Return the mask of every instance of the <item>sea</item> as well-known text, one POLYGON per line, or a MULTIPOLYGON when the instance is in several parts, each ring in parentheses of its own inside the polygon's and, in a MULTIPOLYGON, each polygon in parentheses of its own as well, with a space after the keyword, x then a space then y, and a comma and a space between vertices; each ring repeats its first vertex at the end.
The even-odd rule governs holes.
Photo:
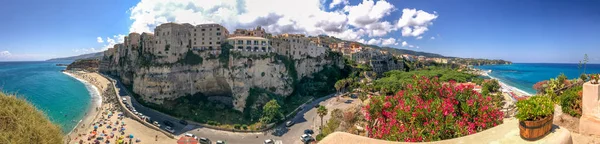
MULTIPOLYGON (((555 78, 562 73, 566 75, 569 79, 573 79, 578 78, 584 72, 584 68, 579 68, 578 65, 580 64, 550 63, 514 63, 510 65, 487 65, 474 67, 483 70, 493 70, 488 74, 492 77, 496 78, 502 82, 506 84, 521 90, 530 94, 534 94, 537 92, 533 89, 533 85, 539 81, 548 80, 552 78, 555 78)), ((600 64, 586 64, 585 73, 595 73, 593 74, 600 73, 600 64)))
POLYGON ((85 84, 80 81, 61 72, 66 66, 58 66, 55 64, 68 64, 73 61, 54 61, 52 62, 0 62, 0 90, 6 93, 10 93, 15 94, 19 97, 27 100, 40 110, 45 113, 48 118, 54 123, 60 126, 65 135, 72 130, 83 117, 88 110, 92 100, 91 86, 85 84))

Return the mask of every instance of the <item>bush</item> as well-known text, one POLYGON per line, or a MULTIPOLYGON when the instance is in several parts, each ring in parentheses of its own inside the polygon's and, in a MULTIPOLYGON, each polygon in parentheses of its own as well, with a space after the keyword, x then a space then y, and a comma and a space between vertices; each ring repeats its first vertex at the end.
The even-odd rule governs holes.
POLYGON ((578 86, 570 89, 566 91, 560 96, 561 100, 560 104, 563 112, 568 114, 574 117, 581 117, 582 111, 582 104, 581 106, 582 98, 582 86, 578 86))
POLYGON ((241 127, 241 125, 239 124, 234 124, 234 128, 236 129, 240 129, 241 127))
POLYGON ((366 129, 369 133, 369 137, 394 141, 418 142, 423 141, 434 141, 453 138, 468 135, 484 130, 502 123, 503 113, 493 106, 493 102, 491 97, 482 95, 474 91, 472 86, 459 85, 455 86, 454 80, 447 83, 441 83, 436 76, 432 80, 425 76, 421 77, 413 76, 413 79, 405 85, 406 89, 398 91, 394 96, 373 96, 371 99, 371 104, 364 106, 367 123, 366 129))
POLYGON ((554 104, 551 98, 547 96, 533 96, 526 100, 518 101, 516 105, 518 110, 518 111, 515 117, 521 121, 526 121, 539 120, 548 116, 552 115, 554 111, 554 104))
POLYGON ((17 98, 13 95, 8 96, 0 92, 0 104, 2 108, 0 108, 0 143, 4 143, 26 144, 50 143, 54 144, 63 143, 63 136, 61 131, 58 126, 50 122, 42 112, 36 109, 33 105, 22 99, 17 98))
POLYGON ((243 126, 242 124, 242 129, 247 130, 248 129, 248 125, 244 124, 243 126))
POLYGON ((321 141, 325 136, 322 134, 318 134, 316 137, 316 139, 317 141, 321 141))

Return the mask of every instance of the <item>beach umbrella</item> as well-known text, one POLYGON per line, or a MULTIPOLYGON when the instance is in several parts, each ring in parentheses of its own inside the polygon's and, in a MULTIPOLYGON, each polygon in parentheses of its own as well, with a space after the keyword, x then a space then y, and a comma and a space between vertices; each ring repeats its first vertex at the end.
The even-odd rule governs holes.
POLYGON ((130 134, 129 137, 132 138, 134 137, 133 134, 130 134))
POLYGON ((192 137, 181 137, 177 142, 177 144, 198 144, 198 141, 196 140, 192 137))

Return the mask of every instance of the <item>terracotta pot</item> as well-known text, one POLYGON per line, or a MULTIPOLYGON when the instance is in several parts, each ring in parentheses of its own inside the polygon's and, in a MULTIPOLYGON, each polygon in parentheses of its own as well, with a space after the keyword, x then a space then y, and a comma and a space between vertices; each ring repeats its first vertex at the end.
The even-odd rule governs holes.
POLYGON ((540 120, 532 121, 519 121, 519 123, 520 135, 522 139, 530 141, 534 141, 542 138, 548 134, 551 131, 553 123, 553 115, 550 115, 540 120))

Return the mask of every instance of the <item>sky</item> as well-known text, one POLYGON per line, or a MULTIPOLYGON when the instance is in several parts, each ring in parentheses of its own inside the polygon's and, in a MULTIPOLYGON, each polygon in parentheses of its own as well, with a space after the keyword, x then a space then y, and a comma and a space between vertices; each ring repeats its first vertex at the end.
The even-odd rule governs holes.
POLYGON ((237 28, 250 28, 261 26, 271 33, 300 33, 310 35, 328 35, 351 41, 383 46, 442 54, 448 56, 471 58, 503 59, 515 62, 536 63, 577 63, 588 53, 590 63, 600 63, 600 1, 596 0, 360 0, 174 0, 115 0, 93 1, 69 0, 23 0, 3 2, 0 6, 0 17, 4 19, 0 26, 0 61, 35 61, 102 51, 123 40, 124 36, 131 32, 152 32, 157 25, 168 22, 199 24, 208 23, 220 23, 232 31, 237 28))

